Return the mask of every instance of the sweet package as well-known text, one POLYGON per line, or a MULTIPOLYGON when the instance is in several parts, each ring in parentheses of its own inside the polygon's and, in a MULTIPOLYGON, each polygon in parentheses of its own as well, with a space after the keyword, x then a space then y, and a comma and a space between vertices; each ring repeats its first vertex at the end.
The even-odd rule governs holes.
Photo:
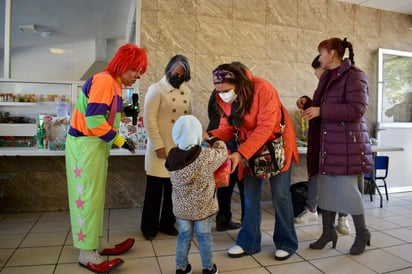
POLYGON ((225 187, 226 187, 229 185, 231 166, 231 160, 229 159, 227 159, 214 173, 216 188, 225 187))
POLYGON ((147 140, 147 136, 145 128, 144 129, 143 117, 138 117, 138 120, 136 125, 132 125, 132 117, 123 117, 120 124, 119 133, 124 137, 131 140, 134 144, 136 148, 136 153, 144 154, 146 149, 147 140))
POLYGON ((65 150, 65 141, 67 132, 70 124, 70 120, 68 116, 64 117, 56 117, 49 115, 39 115, 38 131, 35 137, 37 140, 37 147, 40 149, 58 150, 59 151, 65 150))

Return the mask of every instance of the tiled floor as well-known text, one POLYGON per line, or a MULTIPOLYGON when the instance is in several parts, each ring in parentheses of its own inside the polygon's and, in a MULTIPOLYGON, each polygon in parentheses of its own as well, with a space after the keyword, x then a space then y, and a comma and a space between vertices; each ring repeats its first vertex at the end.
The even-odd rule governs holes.
MULTIPOLYGON (((308 249, 309 243, 318 238, 321 232, 321 221, 296 227, 299 240, 299 248, 296 254, 286 261, 281 262, 274 260, 274 248, 271 237, 274 223, 273 210, 269 202, 263 202, 262 239, 262 251, 258 254, 235 259, 229 258, 226 252, 234 243, 238 231, 222 232, 213 231, 214 241, 214 258, 220 273, 256 274, 271 273, 346 273, 412 273, 412 192, 391 194, 389 203, 385 201, 383 208, 379 208, 378 196, 371 203, 368 196, 364 196, 367 224, 372 233, 371 245, 362 255, 356 256, 347 255, 354 238, 353 222, 351 222, 352 234, 347 236, 340 235, 335 250, 328 244, 322 251, 308 249)), ((45 274, 49 273, 70 274, 93 273, 77 265, 78 252, 72 245, 68 212, 48 212, 42 213, 0 214, 0 272, 4 273, 45 274)), ((127 237, 135 237, 137 241, 134 247, 122 257, 126 263, 111 273, 175 273, 175 238, 161 234, 153 241, 145 241, 139 230, 141 208, 113 209, 106 212, 105 233, 110 242, 119 242, 127 237)), ((200 255, 194 243, 189 258, 196 274, 201 273, 200 255)), ((234 219, 238 221, 240 205, 234 202, 234 219)))

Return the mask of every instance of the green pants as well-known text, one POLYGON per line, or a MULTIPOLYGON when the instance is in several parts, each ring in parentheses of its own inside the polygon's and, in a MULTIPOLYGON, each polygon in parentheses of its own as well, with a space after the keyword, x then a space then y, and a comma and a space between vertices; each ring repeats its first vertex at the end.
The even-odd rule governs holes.
POLYGON ((73 243, 76 248, 87 250, 97 249, 99 245, 99 238, 103 233, 103 223, 105 199, 105 192, 108 164, 108 159, 110 151, 110 145, 97 137, 75 137, 68 135, 66 141, 66 171, 70 214, 73 239, 73 243))

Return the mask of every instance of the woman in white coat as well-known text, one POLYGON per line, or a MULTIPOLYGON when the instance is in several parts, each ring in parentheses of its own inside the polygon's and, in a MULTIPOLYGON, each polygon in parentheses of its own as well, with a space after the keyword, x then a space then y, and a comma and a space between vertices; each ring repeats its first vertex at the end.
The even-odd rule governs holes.
POLYGON ((184 84, 191 79, 190 72, 190 66, 187 58, 182 55, 176 55, 170 59, 165 69, 165 74, 160 81, 151 85, 146 95, 144 105, 144 124, 147 131, 147 135, 148 141, 145 156, 145 170, 147 175, 145 196, 141 222, 141 230, 146 240, 153 240, 156 236, 158 231, 170 235, 177 235, 178 233, 175 227, 175 217, 172 210, 172 198, 171 200, 172 187, 169 173, 165 167, 165 160, 170 149, 175 146, 172 137, 172 129, 175 122, 180 116, 191 113, 190 101, 191 93, 190 89, 184 84))

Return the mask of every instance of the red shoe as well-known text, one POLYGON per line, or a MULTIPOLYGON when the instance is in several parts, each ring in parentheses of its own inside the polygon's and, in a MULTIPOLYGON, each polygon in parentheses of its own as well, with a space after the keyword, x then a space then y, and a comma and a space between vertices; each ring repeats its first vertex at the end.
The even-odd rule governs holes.
POLYGON ((104 249, 100 252, 98 253, 101 255, 109 255, 107 256, 114 255, 119 255, 124 253, 130 249, 134 244, 135 243, 135 239, 131 238, 126 239, 126 240, 119 244, 116 244, 115 247, 111 248, 108 248, 104 249))
POLYGON ((124 261, 123 260, 119 258, 115 258, 115 259, 108 261, 103 261, 102 263, 98 264, 90 263, 90 262, 85 265, 81 263, 79 263, 79 265, 88 269, 93 272, 98 273, 105 273, 110 271, 118 267, 124 263, 124 261))

